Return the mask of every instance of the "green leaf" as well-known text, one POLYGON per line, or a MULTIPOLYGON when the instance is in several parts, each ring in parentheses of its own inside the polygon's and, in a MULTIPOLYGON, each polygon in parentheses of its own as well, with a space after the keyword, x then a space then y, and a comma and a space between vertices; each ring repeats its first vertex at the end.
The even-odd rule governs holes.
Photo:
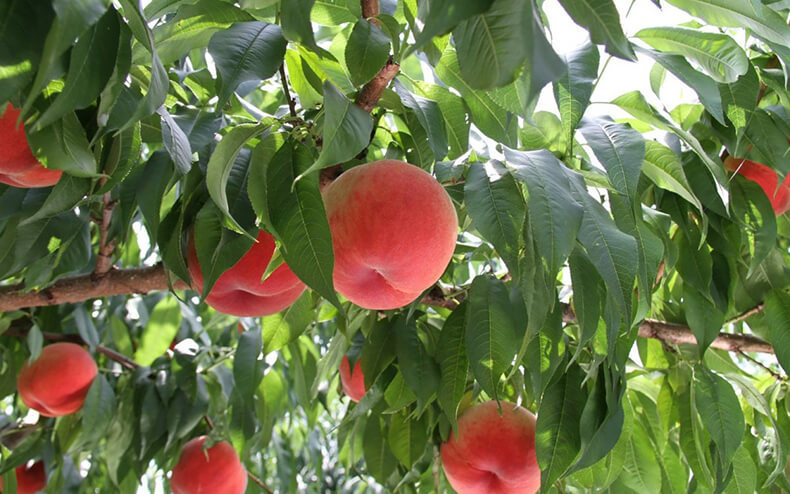
POLYGON ((628 203, 634 208, 637 201, 637 188, 642 164, 645 154, 645 141, 641 134, 629 126, 616 123, 609 119, 603 118, 585 119, 580 130, 596 157, 603 165, 607 172, 609 179, 616 191, 628 199, 628 203))
POLYGON ((309 174, 332 165, 349 161, 368 145, 373 127, 373 122, 369 114, 348 99, 329 82, 325 81, 323 85, 324 100, 323 146, 319 157, 312 165, 297 176, 297 180, 300 180, 309 174))
POLYGON ((516 307, 517 302, 511 300, 507 288, 503 282, 490 275, 479 275, 473 280, 470 290, 465 332, 466 350, 474 376, 486 393, 495 399, 499 397, 499 382, 502 375, 509 367, 520 346, 525 330, 525 325, 521 326, 517 314, 525 309, 516 307))
POLYGON ((731 480, 727 487, 723 492, 726 494, 753 494, 757 486, 757 470, 754 461, 745 446, 741 445, 738 449, 733 459, 733 475, 731 480))
POLYGON ((660 466, 656 457, 656 451, 651 442, 648 434, 644 427, 639 421, 635 420, 632 433, 626 447, 625 461, 623 465, 623 472, 619 478, 619 482, 637 492, 662 492, 662 480, 660 466))
POLYGON ((548 487, 560 478, 571 465, 579 453, 581 442, 579 427, 586 396, 582 383, 583 374, 577 365, 573 365, 564 373, 558 373, 546 389, 537 412, 538 417, 535 432, 535 447, 538 464, 541 470, 541 486, 548 487))
POLYGON ((605 209, 589 195, 581 175, 568 171, 574 197, 586 208, 582 224, 577 237, 586 254, 605 282, 610 296, 614 298, 625 321, 631 321, 631 300, 638 261, 637 246, 635 238, 619 230, 605 209))
POLYGON ((644 174, 659 187, 679 195, 696 207, 698 211, 702 211, 702 205, 700 201, 694 194, 688 182, 679 157, 668 147, 658 142, 648 139, 645 143, 645 155, 641 170, 644 174))
POLYGON ((81 177, 95 177, 97 169, 96 159, 92 152, 84 130, 74 112, 67 114, 64 118, 37 132, 28 134, 29 146, 47 168, 63 170, 69 174, 81 177))
POLYGON ((457 429, 457 419, 458 407, 466 389, 467 377, 470 363, 466 351, 465 339, 466 319, 467 308, 465 304, 461 304, 446 319, 439 337, 436 356, 441 372, 441 381, 437 398, 439 404, 450 422, 453 429, 457 429))
POLYGON ((365 388, 370 389, 381 372, 394 360, 396 351, 395 346, 395 340, 396 336, 393 330, 393 324, 386 320, 375 322, 371 329, 367 340, 363 346, 361 351, 360 358, 361 366, 365 380, 365 388))
POLYGON ((394 84, 395 91, 399 95, 404 106, 412 110, 416 116, 419 123, 426 132, 428 143, 433 151, 434 157, 438 160, 446 156, 448 151, 448 144, 445 123, 439 104, 435 101, 415 95, 408 91, 397 79, 394 84))
POLYGON ((40 117, 36 121, 36 128, 40 129, 50 124, 70 111, 87 107, 92 103, 103 89, 114 69, 119 40, 120 27, 117 13, 113 10, 108 10, 97 23, 81 36, 71 52, 68 72, 66 77, 64 89, 40 117))
POLYGON ((116 412, 115 399, 115 394, 112 387, 104 376, 99 374, 94 380, 90 387, 86 396, 84 404, 81 410, 83 429, 83 433, 86 441, 92 443, 104 437, 111 423, 116 412))
POLYGON ((504 155, 515 178, 527 185, 529 195, 527 203, 531 225, 541 234, 535 236, 538 252, 547 265, 549 273, 556 273, 569 255, 574 246, 577 233, 580 227, 584 211, 582 205, 571 197, 571 187, 564 170, 564 165, 547 150, 521 152, 505 148, 504 155))
POLYGON ((700 357, 703 356, 708 347, 718 336, 719 332, 724 324, 725 316, 708 297, 704 296, 695 288, 689 285, 684 285, 683 291, 684 309, 687 322, 698 343, 698 349, 700 357))
POLYGON ((55 15, 50 2, 4 2, 0 7, 0 18, 5 19, 0 29, 0 79, 4 80, 0 88, 0 102, 7 101, 13 94, 22 89, 31 81, 39 64, 46 37, 45 35, 52 23, 55 15))
POLYGON ((135 193, 135 198, 138 203, 152 242, 156 243, 159 237, 158 233, 161 215, 161 207, 163 198, 172 182, 174 171, 173 165, 164 151, 159 150, 153 153, 145 165, 145 172, 141 174, 135 193))
POLYGON ((723 34, 704 32, 698 30, 679 27, 657 27, 640 30, 635 36, 644 41, 659 51, 681 55, 701 66, 706 73, 719 83, 730 83, 734 82, 749 69, 749 60, 743 49, 729 36, 723 34))
POLYGON ((777 360, 785 371, 790 373, 790 296, 782 291, 776 290, 769 293, 765 299, 765 316, 767 320, 767 327, 770 328, 770 342, 773 346, 776 353, 777 360))
POLYGON ((313 163, 313 156, 308 147, 290 140, 282 146, 266 165, 266 195, 271 224, 275 230, 271 233, 282 242, 282 256, 293 272, 304 282, 337 307, 342 313, 343 309, 334 290, 333 279, 334 258, 330 231, 318 185, 318 178, 317 174, 305 175, 306 171, 313 163), (295 178, 301 174, 305 179, 294 183, 295 178))
POLYGON ((790 45, 790 28, 782 17, 775 11, 759 2, 738 0, 667 0, 668 3, 687 11, 694 16, 703 19, 707 22, 716 26, 740 28, 746 28, 752 30, 760 36, 772 42, 786 46, 790 45))
POLYGON ((371 80, 382 68, 387 62, 390 52, 390 39, 378 26, 364 19, 359 19, 354 25, 345 48, 345 58, 352 82, 356 85, 361 85, 371 80))
POLYGON ((280 349, 300 336, 314 320, 313 306, 310 293, 305 292, 291 305, 280 313, 262 317, 261 323, 263 339, 263 347, 266 354, 280 349))
POLYGON ((719 123, 726 124, 724 117, 722 101, 717 84, 712 78, 698 71, 692 67, 684 56, 665 53, 658 51, 637 47, 638 52, 649 56, 662 65, 690 88, 696 92, 705 108, 719 123))
POLYGON ((467 83, 461 74, 456 52, 448 46, 443 53, 436 70, 437 76, 449 86, 453 87, 461 94, 468 106, 472 117, 472 122, 484 133, 491 138, 508 146, 515 147, 517 126, 515 121, 486 93, 476 90, 467 83))
POLYGON ((192 162, 192 151, 190 143, 187 136, 184 132, 177 124, 169 112, 162 107, 156 112, 161 116, 162 137, 164 146, 178 170, 182 174, 188 173, 191 168, 192 162))
POLYGON ((440 370, 438 364, 427 352, 417 332, 417 328, 413 319, 401 315, 393 323, 396 341, 396 350, 398 365, 408 386, 418 398, 418 408, 423 408, 430 403, 431 397, 439 390, 440 382, 440 370))
POLYGON ((695 403, 703 423, 710 434, 719 451, 722 469, 726 471, 742 441, 745 431, 745 425, 743 413, 738 398, 730 385, 726 380, 703 367, 696 367, 694 374, 694 383, 695 403))
POLYGON ((41 219, 56 215, 62 212, 72 209, 83 200, 85 196, 89 194, 91 187, 91 179, 75 177, 67 174, 62 176, 58 183, 54 186, 41 207, 33 214, 25 218, 20 222, 20 226, 37 221, 41 219))
POLYGON ((170 296, 164 296, 154 307, 143 331, 139 346, 134 354, 134 360, 142 366, 149 366, 157 358, 165 353, 178 332, 182 318, 180 303, 177 298, 170 296))
POLYGON ((427 429, 424 418, 420 420, 411 420, 407 414, 403 413, 398 413, 392 416, 388 432, 388 441, 391 450, 395 457, 405 466, 410 469, 414 463, 424 455, 426 449, 427 439, 427 429))
POLYGON ((422 83, 418 83, 419 90, 430 100, 434 100, 439 107, 439 113, 443 120, 449 147, 446 159, 457 159, 468 151, 470 125, 464 100, 451 92, 446 88, 437 85, 422 83))
POLYGON ((568 261, 573 289, 572 305, 577 318, 580 331, 577 348, 574 357, 574 361, 584 349, 586 344, 592 340, 598 327, 604 299, 604 289, 603 282, 595 267, 585 255, 581 249, 575 248, 571 253, 568 261))
POLYGON ((589 31, 592 42, 596 44, 605 44, 607 52, 624 60, 636 61, 636 56, 630 43, 624 34, 620 21, 620 16, 616 6, 612 0, 559 0, 563 7, 575 22, 589 31))
POLYGON ((363 440, 363 451, 368 472, 381 483, 385 483, 387 478, 394 472, 397 465, 397 461, 391 450, 386 438, 382 433, 379 416, 374 415, 368 418, 366 425, 363 440))
POLYGON ((283 34, 287 40, 300 43, 304 45, 312 48, 316 47, 310 16, 315 0, 293 0, 280 3, 280 23, 282 27, 283 34))
POLYGON ((560 111, 563 133, 569 142, 573 142, 573 134, 590 102, 590 98, 598 75, 599 59, 600 58, 597 46, 591 44, 587 44, 565 56, 568 71, 554 83, 554 96, 560 111))
POLYGON ((228 202, 227 189, 228 180, 236 157, 250 139, 266 131, 270 126, 267 122, 258 124, 240 124, 232 128, 223 138, 216 147, 208 162, 206 177, 206 184, 211 198, 239 232, 244 232, 243 228, 231 215, 228 202))
POLYGON ((469 215, 474 222, 475 227, 485 239, 492 243, 511 271, 517 273, 521 229, 525 219, 525 204, 518 185, 503 164, 494 160, 477 164, 470 167, 464 189, 464 197, 469 215))
POLYGON ((419 17, 423 24, 423 29, 416 37, 415 42, 403 55, 404 59, 415 50, 420 48, 434 37, 448 33, 460 22, 473 16, 482 14, 490 8, 495 0, 479 0, 464 2, 460 2, 453 0, 432 0, 420 3, 419 17))
POLYGON ((122 129, 135 122, 155 112, 165 101, 170 86, 167 72, 160 58, 154 43, 154 36, 147 24, 147 22, 138 5, 129 0, 120 0, 124 14, 135 37, 140 43, 151 55, 151 70, 150 81, 144 97, 137 105, 132 115, 117 125, 122 129))
POLYGON ((223 107, 240 83, 256 80, 264 80, 272 77, 283 63, 287 42, 279 25, 258 21, 250 22, 238 22, 214 34, 209 42, 208 49, 215 61, 217 70, 218 100, 217 107, 223 107))
POLYGON ((255 329, 243 331, 240 335, 233 361, 233 372, 235 389, 243 400, 248 404, 252 403, 253 396, 263 377, 262 366, 263 362, 258 360, 263 348, 262 341, 262 335, 260 327, 255 329))
POLYGON ((471 87, 477 89, 489 89, 507 85, 516 79, 526 58, 530 53, 526 38, 531 32, 525 32, 524 26, 531 26, 532 10, 532 2, 525 2, 521 0, 495 0, 490 8, 484 13, 461 21, 453 31, 453 38, 456 47, 461 74, 471 87))
POLYGON ((52 4, 56 17, 46 37, 43 50, 38 66, 39 67, 25 103, 22 109, 22 117, 26 116, 37 97, 55 75, 59 58, 73 43, 75 39, 81 36, 88 28, 96 23, 103 16, 111 2, 107 0, 82 0, 77 2, 66 0, 54 0, 52 4))
POLYGON ((745 74, 741 76, 734 82, 726 84, 720 84, 719 88, 722 101, 722 106, 726 116, 735 127, 739 135, 742 133, 750 117, 756 106, 760 89, 760 81, 755 69, 751 64, 745 74))

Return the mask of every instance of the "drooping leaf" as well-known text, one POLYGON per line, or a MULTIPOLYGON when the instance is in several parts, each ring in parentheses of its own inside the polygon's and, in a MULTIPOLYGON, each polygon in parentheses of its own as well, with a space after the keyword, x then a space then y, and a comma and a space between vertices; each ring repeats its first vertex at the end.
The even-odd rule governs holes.
POLYGON ((360 19, 356 22, 346 45, 345 52, 346 65, 348 66, 352 82, 357 85, 361 85, 371 80, 386 63, 390 53, 390 39, 378 26, 364 19, 360 19))
POLYGON ((436 358, 439 364, 441 372, 441 381, 437 398, 439 403, 454 429, 456 428, 458 407, 465 390, 469 368, 469 359, 466 352, 465 332, 466 326, 466 306, 462 304, 447 318, 441 332, 439 339, 436 358))
POLYGON ((636 56, 630 43, 624 34, 620 21, 620 16, 616 6, 612 0, 560 0, 561 4, 575 22, 589 31, 591 39, 595 44, 605 44, 608 52, 615 56, 632 61, 636 60, 636 56))
POLYGON ((213 34, 207 48, 215 61, 218 74, 218 107, 222 107, 241 83, 253 80, 265 80, 274 75, 283 62, 287 43, 280 26, 260 21, 234 23, 228 28, 213 34))
POLYGON ((595 81, 598 75, 599 55, 597 47, 591 44, 587 44, 564 57, 568 68, 565 74, 554 83, 554 95, 560 111, 564 135, 572 142, 573 133, 581 120, 586 109, 589 104, 595 81))

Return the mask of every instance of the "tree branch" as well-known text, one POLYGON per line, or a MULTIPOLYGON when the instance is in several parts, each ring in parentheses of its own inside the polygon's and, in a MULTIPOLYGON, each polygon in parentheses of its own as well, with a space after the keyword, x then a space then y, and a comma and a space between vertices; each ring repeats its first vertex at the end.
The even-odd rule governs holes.
MULTIPOLYGON (((46 289, 27 293, 21 292, 21 287, 0 287, 0 312, 7 312, 24 308, 82 302, 89 299, 120 295, 143 294, 169 288, 164 267, 160 263, 156 266, 129 270, 114 270, 97 280, 90 275, 63 279, 46 289)), ((687 326, 647 318, 639 327, 639 337, 658 339, 664 342, 678 344, 696 344, 696 338, 687 326)), ((733 352, 750 352, 774 354, 774 349, 769 343, 755 336, 721 332, 710 347, 733 352)), ((423 298, 421 303, 436 307, 441 307, 453 310, 459 305, 459 297, 447 298, 438 287, 433 287, 423 298)), ((568 322, 577 322, 576 317, 569 305, 563 303, 563 321, 568 322)), ((742 319, 763 309, 758 307, 737 317, 742 319)), ((178 289, 188 289, 187 285, 179 280, 173 288, 178 289)))
POLYGON ((386 88, 399 72, 399 64, 395 63, 390 55, 390 57, 384 67, 378 72, 374 78, 365 85, 357 97, 355 103, 369 113, 374 109, 386 88))
MULTIPOLYGON (((168 289, 167 275, 161 263, 151 267, 125 270, 111 270, 98 279, 93 274, 59 280, 51 286, 44 289, 24 293, 22 285, 0 287, 0 312, 7 312, 29 307, 52 306, 61 304, 82 302, 90 299, 108 297, 118 295, 141 294, 168 289)), ((185 284, 179 281, 174 284, 174 289, 185 289, 189 287, 185 284)))
POLYGON ((379 6, 379 0, 361 0, 361 7, 362 17, 367 20, 380 27, 379 20, 374 18, 380 13, 379 6))
POLYGON ((285 70, 285 66, 286 65, 282 64, 279 69, 283 90, 289 107, 290 115, 293 117, 297 117, 297 113, 296 108, 295 101, 292 97, 289 89, 285 70))
MULTIPOLYGON (((99 227, 100 240, 97 261, 93 275, 96 278, 100 278, 112 269, 112 257, 115 247, 115 240, 108 240, 108 233, 112 217, 112 213, 117 201, 111 200, 110 192, 105 192, 102 197, 102 209, 101 218, 96 221, 99 227)), ((103 177, 99 182, 101 187, 107 181, 103 177)))

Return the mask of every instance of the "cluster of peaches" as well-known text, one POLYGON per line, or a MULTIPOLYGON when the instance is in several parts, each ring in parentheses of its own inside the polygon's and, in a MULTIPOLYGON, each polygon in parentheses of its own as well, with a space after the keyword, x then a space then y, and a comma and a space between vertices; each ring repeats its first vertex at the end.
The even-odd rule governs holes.
MULTIPOLYGON (((322 191, 332 238, 335 261, 333 280, 337 292, 363 308, 380 311, 407 306, 438 280, 449 262, 455 246, 458 221, 452 201, 441 185, 429 173, 403 162, 384 160, 351 168, 322 191)), ((535 417, 528 410, 505 402, 487 402, 469 408, 458 419, 458 430, 441 447, 442 466, 450 483, 459 494, 536 492, 540 486, 540 474, 535 455, 535 417)), ((219 312, 241 317, 269 315, 283 310, 297 300, 306 287, 284 262, 264 278, 277 246, 272 236, 261 229, 252 248, 217 280, 204 301, 219 312)), ((44 348, 39 358, 23 367, 18 378, 18 392, 26 405, 51 418, 79 411, 98 370, 88 351, 73 343, 55 343, 44 348)), ((231 444, 221 441, 206 449, 205 435, 187 442, 172 473, 171 486, 175 494, 217 493, 240 494, 246 490, 247 473, 231 444)), ((0 182, 15 187, 42 187, 57 184, 62 172, 43 167, 30 150, 23 127, 18 124, 19 111, 9 104, 0 118, 0 182)), ((725 167, 761 185, 778 216, 790 209, 790 183, 787 179, 779 186, 776 172, 758 162, 728 158, 725 167)), ((339 369, 343 392, 356 403, 367 393, 360 361, 352 363, 345 356, 339 369)), ((40 462, 17 468, 17 492, 27 494, 44 488, 46 481, 44 464, 40 462)), ((194 231, 187 244, 187 261, 193 287, 202 287, 204 280, 195 247, 194 231)))

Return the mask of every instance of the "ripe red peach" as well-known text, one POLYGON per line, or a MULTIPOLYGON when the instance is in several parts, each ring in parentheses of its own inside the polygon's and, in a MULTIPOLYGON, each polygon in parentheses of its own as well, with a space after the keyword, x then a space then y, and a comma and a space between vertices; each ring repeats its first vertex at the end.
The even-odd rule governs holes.
POLYGON ((333 277, 335 289, 349 300, 363 308, 381 310, 399 308, 411 302, 439 279, 451 259, 457 237, 458 219, 450 197, 441 185, 429 174, 418 167, 394 160, 383 160, 351 168, 323 190, 323 196, 332 237, 335 262, 333 277))
POLYGON ((23 127, 16 124, 21 110, 14 108, 9 102, 0 118, 0 183, 22 188, 44 187, 53 185, 59 181, 63 171, 47 169, 35 158, 28 144, 27 138, 23 127))
POLYGON ((62 342, 49 345, 43 348, 40 357, 33 362, 25 362, 18 376, 17 387, 22 401, 29 407, 36 410, 44 416, 55 417, 71 414, 81 409, 89 389, 98 372, 97 366, 90 353, 81 346, 73 343, 62 342))
POLYGON ((247 473, 235 450, 228 442, 222 441, 205 450, 204 446, 207 436, 201 436, 186 443, 182 450, 178 463, 172 470, 171 487, 174 494, 244 494, 247 483, 247 473))
MULTIPOLYGON (((284 262, 278 267, 261 283, 261 279, 274 253, 275 241, 271 235, 261 230, 257 237, 257 242, 241 258, 235 265, 220 275, 206 298, 206 303, 218 311, 223 313, 240 317, 250 317, 267 315, 279 312, 297 300, 306 287, 284 262)), ((204 282, 194 243, 194 232, 188 241, 187 257, 188 265, 193 287, 200 292, 204 282)))
POLYGON ((768 197, 777 216, 783 214, 790 209, 790 175, 786 176, 781 185, 777 189, 778 177, 776 172, 770 168, 760 163, 748 160, 739 159, 728 155, 724 162, 725 166, 728 170, 736 172, 745 178, 757 183, 761 187, 768 197))
MULTIPOLYGON (((23 465, 16 468, 15 472, 17 484, 17 494, 34 494, 43 490, 46 486, 46 475, 43 461, 38 461, 29 466, 23 465)), ((0 489, 2 489, 2 482, 0 478, 0 489)))
POLYGON ((540 488, 541 476, 535 453, 535 434, 536 418, 531 412, 514 404, 501 401, 502 414, 500 416, 496 400, 472 406, 459 417, 457 436, 452 431, 450 438, 441 446, 440 455, 445 474, 453 488, 460 494, 533 494, 540 488))
POLYGON ((350 362, 347 356, 344 356, 339 368, 342 390, 353 402, 359 402, 366 392, 363 372, 362 372, 360 360, 357 360, 352 371, 350 366, 350 362))

